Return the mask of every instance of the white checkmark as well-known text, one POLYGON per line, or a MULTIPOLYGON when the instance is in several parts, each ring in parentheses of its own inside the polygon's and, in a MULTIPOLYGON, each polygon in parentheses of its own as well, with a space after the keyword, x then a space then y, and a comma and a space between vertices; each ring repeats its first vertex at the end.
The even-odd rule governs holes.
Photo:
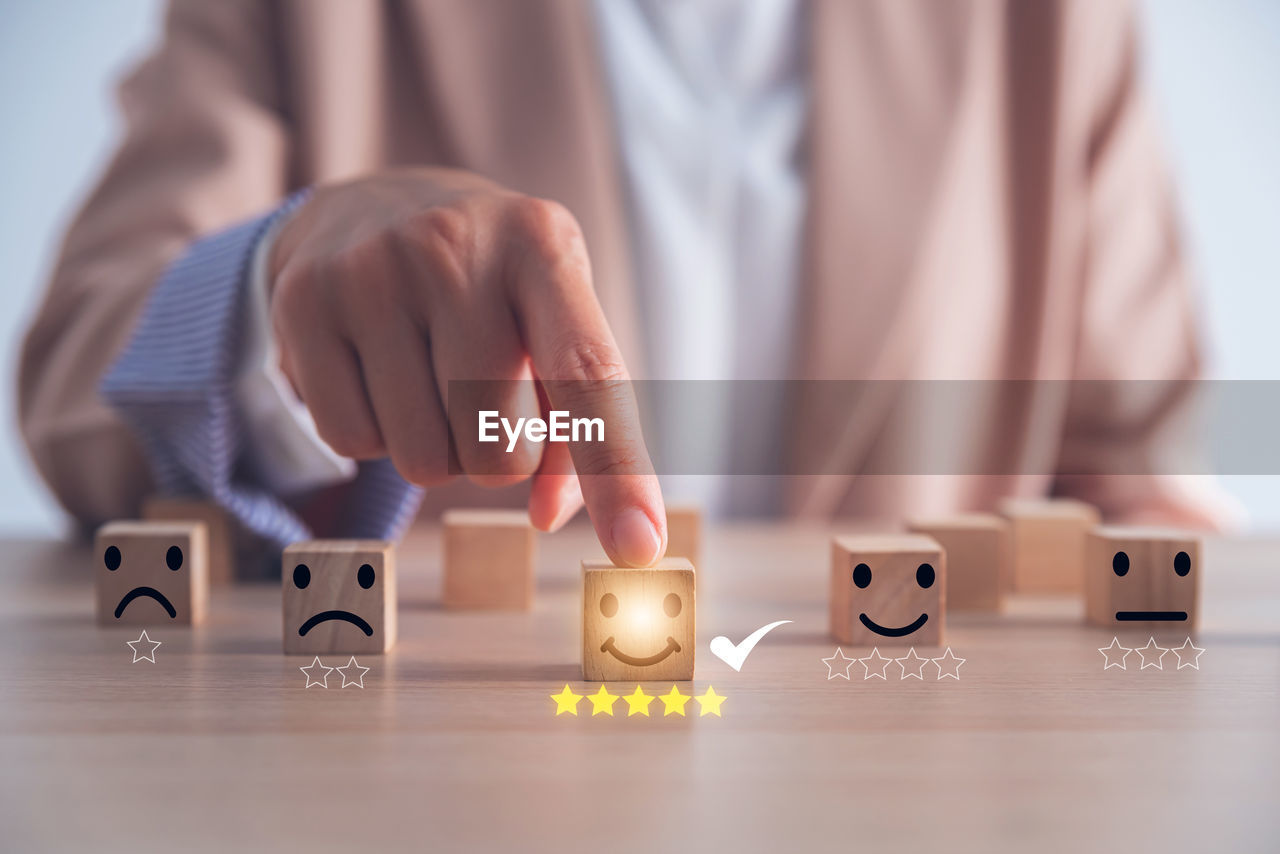
POLYGON ((789 620, 782 620, 771 623, 760 628, 755 631, 739 644, 735 645, 726 636, 717 636, 710 641, 710 651, 736 671, 740 671, 747 657, 763 637, 770 631, 780 625, 793 622, 789 620))

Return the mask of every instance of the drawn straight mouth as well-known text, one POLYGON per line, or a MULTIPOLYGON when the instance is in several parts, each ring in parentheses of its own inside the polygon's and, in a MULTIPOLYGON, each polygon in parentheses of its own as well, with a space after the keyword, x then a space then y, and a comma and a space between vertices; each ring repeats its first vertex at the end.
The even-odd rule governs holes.
POLYGON ((681 651, 681 645, 672 637, 667 637, 667 647, 659 653, 645 657, 634 657, 621 652, 616 648, 614 637, 610 636, 600 647, 602 652, 608 652, 621 662, 634 666, 648 666, 660 662, 673 653, 681 651))
POLYGON ((367 636, 372 636, 373 630, 371 626, 359 616, 347 611, 339 610, 327 610, 314 615, 301 626, 298 632, 300 636, 306 636, 310 630, 321 623, 333 620, 346 621, 356 626, 367 636))
POLYGON ((1116 621, 1186 621, 1188 617, 1187 612, 1183 611, 1117 611, 1116 616, 1116 621))
POLYGON ((176 618, 176 609, 164 595, 154 588, 147 586, 140 586, 131 590, 121 599, 114 612, 114 616, 119 619, 127 607, 134 599, 145 596, 156 600, 166 611, 171 619, 176 618))
POLYGON ((858 618, 866 628, 880 635, 888 637, 902 637, 918 630, 927 622, 928 614, 923 613, 914 621, 906 626, 898 628, 883 627, 871 620, 865 613, 861 613, 858 618))

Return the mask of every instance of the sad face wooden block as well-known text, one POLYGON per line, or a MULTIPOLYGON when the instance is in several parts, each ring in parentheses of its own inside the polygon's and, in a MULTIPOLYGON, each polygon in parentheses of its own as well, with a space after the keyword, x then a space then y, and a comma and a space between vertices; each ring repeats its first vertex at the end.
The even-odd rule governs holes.
POLYGON ((1199 577, 1202 572, 1200 539, 1185 533, 1157 529, 1101 526, 1092 531, 1087 537, 1086 594, 1086 611, 1089 622, 1105 626, 1131 626, 1149 629, 1167 626, 1174 628, 1194 628, 1197 617, 1199 577))
POLYGON ((152 626, 165 623, 198 624, 203 620, 208 596, 208 538, 206 526, 195 522, 163 522, 119 521, 109 523, 98 530, 95 543, 97 618, 101 625, 123 624, 152 626))
POLYGON ((390 649, 396 639, 396 581, 394 548, 389 542, 356 540, 318 540, 292 544, 284 551, 283 576, 284 653, 288 654, 359 653, 382 653, 390 649))
POLYGON ((606 560, 587 560, 582 563, 584 582, 583 677, 589 681, 683 681, 693 679, 695 652, 695 571, 687 558, 665 558, 650 568, 618 568, 606 560))
POLYGON ((869 647, 888 644, 929 646, 942 644, 944 635, 946 575, 946 557, 938 543, 929 537, 914 534, 866 535, 840 537, 833 539, 830 602, 831 633, 842 643, 869 647))

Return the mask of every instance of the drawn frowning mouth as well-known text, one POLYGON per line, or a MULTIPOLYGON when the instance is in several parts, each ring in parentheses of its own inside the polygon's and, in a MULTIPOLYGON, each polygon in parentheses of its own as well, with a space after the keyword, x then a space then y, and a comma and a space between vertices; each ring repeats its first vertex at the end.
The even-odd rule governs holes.
POLYGON ((342 610, 327 610, 314 615, 305 622, 298 630, 299 636, 305 636, 312 628, 321 623, 334 620, 345 621, 357 626, 366 636, 372 636, 374 630, 364 619, 350 612, 342 610))
POLYGON ((623 663, 634 666, 648 666, 661 662, 673 653, 681 652, 681 645, 672 637, 668 637, 666 648, 656 654, 645 657, 634 657, 617 650, 614 637, 610 636, 600 647, 601 652, 608 652, 623 663))
POLYGON ((884 627, 871 620, 865 613, 860 613, 859 618, 865 627, 877 634, 888 637, 903 637, 916 631, 927 622, 928 614, 923 613, 914 621, 906 626, 898 628, 884 627))
POLYGON ((119 619, 129 604, 139 597, 149 597, 158 602, 166 611, 171 619, 176 618, 176 609, 165 596, 153 587, 141 586, 131 590, 121 599, 114 612, 114 616, 119 619))

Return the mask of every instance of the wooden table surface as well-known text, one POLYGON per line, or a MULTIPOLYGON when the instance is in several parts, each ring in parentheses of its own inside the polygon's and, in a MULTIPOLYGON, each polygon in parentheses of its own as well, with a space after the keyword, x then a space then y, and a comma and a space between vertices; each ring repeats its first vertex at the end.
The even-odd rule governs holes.
MULTIPOLYGON (((303 659, 281 655, 279 587, 262 583, 214 590, 208 622, 194 631, 157 625, 156 663, 131 663, 135 629, 94 625, 87 549, 55 542, 5 541, 0 608, 0 850, 320 850, 413 849, 672 851, 816 850, 1061 851, 1279 851, 1280 835, 1280 542, 1212 540, 1207 550, 1198 669, 1177 669, 1171 652, 1157 669, 1103 669, 1102 647, 1117 633, 1082 626, 1079 601, 1019 598, 1000 616, 950 618, 948 643, 964 662, 958 680, 902 680, 892 664, 889 679, 827 679, 826 586, 830 529, 755 526, 709 531, 699 583, 697 675, 691 689, 724 694, 723 717, 628 717, 620 700, 614 717, 556 715, 549 695, 579 681, 579 558, 598 552, 585 528, 540 537, 538 600, 531 614, 463 615, 438 608, 440 542, 435 530, 416 531, 400 549, 400 642, 390 655, 363 657, 365 688, 304 688, 303 659), (720 633, 737 642, 765 622, 792 619, 764 639, 738 674, 708 653, 709 640, 720 633)), ((1120 641, 1133 648, 1147 639, 1122 630, 1120 641)))

